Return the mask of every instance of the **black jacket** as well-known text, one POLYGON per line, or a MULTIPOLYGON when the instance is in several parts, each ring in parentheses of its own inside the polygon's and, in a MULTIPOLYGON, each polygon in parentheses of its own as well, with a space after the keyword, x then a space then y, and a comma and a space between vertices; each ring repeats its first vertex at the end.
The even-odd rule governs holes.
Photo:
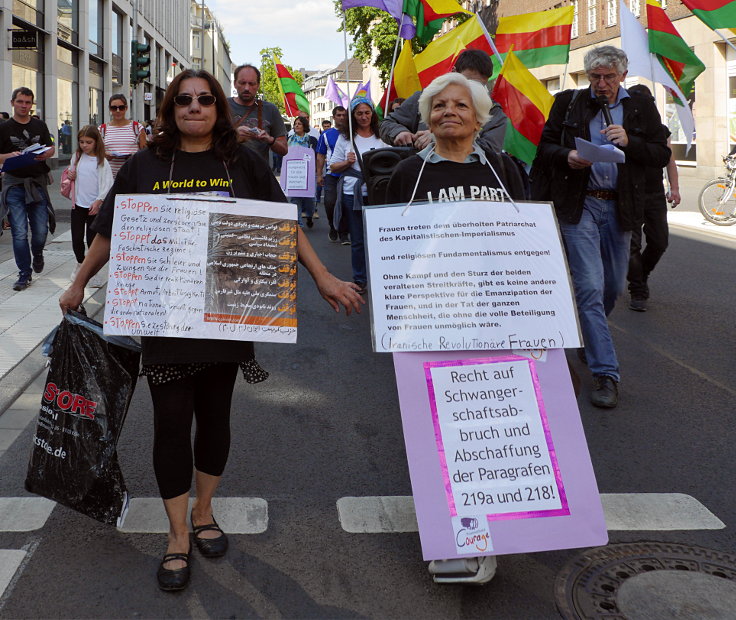
MULTIPOLYGON (((540 174, 551 174, 550 197, 554 203, 558 219, 566 223, 577 224, 581 217, 591 168, 572 170, 567 163, 568 153, 575 148, 575 136, 590 140, 589 122, 599 109, 588 88, 581 91, 573 103, 566 122, 565 118, 575 90, 567 90, 557 95, 542 134, 532 174, 532 185, 534 189, 535 175, 540 174), (564 123, 565 129, 564 144, 561 144, 564 123)), ((651 99, 633 95, 622 100, 624 113, 623 126, 628 136, 628 145, 620 148, 626 153, 626 163, 618 164, 617 209, 620 224, 623 230, 632 230, 642 223, 646 194, 645 171, 647 167, 663 168, 669 162, 670 150, 667 145, 665 129, 661 122, 660 115, 651 99)), ((532 188, 532 198, 543 198, 535 195, 532 188)))

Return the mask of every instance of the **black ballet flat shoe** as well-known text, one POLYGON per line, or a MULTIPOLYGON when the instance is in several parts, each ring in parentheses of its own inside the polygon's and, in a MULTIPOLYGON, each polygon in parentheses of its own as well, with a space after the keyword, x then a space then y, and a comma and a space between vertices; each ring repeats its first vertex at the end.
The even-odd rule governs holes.
POLYGON ((161 590, 171 592, 184 590, 187 586, 189 582, 191 573, 189 564, 191 552, 191 547, 189 553, 171 553, 164 556, 160 564, 157 574, 158 585, 161 590), (164 567, 167 562, 174 560, 182 560, 187 563, 184 567, 177 569, 168 569, 164 567))
POLYGON ((223 556, 226 552, 228 548, 228 538, 213 518, 213 522, 209 524, 199 526, 195 526, 192 520, 193 539, 200 553, 207 558, 215 558, 223 556), (202 538, 198 535, 202 532, 210 530, 220 532, 219 536, 215 538, 202 538))

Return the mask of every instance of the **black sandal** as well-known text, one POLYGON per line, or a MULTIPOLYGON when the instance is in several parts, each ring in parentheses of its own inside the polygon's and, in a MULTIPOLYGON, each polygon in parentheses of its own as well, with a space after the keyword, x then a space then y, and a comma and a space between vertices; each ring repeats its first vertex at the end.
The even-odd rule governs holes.
POLYGON ((226 552, 228 548, 228 538, 213 518, 213 522, 209 524, 199 526, 195 526, 190 514, 190 519, 192 526, 194 541, 199 551, 204 557, 211 558, 215 558, 223 556, 226 552), (205 531, 216 531, 220 532, 220 536, 211 539, 198 537, 198 534, 205 531))
POLYGON ((190 566, 189 566, 191 551, 191 547, 189 553, 171 553, 164 555, 159 567, 157 574, 158 585, 161 590, 168 591, 180 591, 186 588, 190 579, 190 566), (168 569, 164 567, 167 562, 174 560, 181 560, 187 563, 184 567, 176 569, 168 569))

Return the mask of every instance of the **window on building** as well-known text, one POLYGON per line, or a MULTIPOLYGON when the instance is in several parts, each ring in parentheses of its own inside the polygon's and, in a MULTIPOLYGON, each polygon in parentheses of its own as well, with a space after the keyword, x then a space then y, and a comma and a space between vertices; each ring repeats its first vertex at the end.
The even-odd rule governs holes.
POLYGON ((193 49, 198 50, 200 49, 200 44, 201 46, 200 39, 200 35, 195 33, 192 37, 193 47, 193 49))
POLYGON ((111 34, 111 49, 112 53, 122 56, 123 25, 123 17, 117 12, 113 11, 112 15, 111 34))
POLYGON ((77 45, 79 44, 78 27, 78 0, 58 0, 57 5, 57 24, 58 38, 63 41, 77 45))
POLYGON ((578 9, 579 5, 579 0, 572 0, 572 5, 574 10, 573 17, 573 21, 571 29, 571 37, 574 38, 578 37, 579 19, 578 9))
POLYGON ((588 0, 588 32, 593 32, 596 30, 597 16, 597 0, 588 0))
POLYGON ((12 3, 12 12, 14 16, 42 28, 44 27, 44 0, 15 0, 12 3))
POLYGON ((551 94, 556 94, 560 89, 560 78, 553 78, 545 81, 545 86, 551 94))
POLYGON ((641 0, 630 0, 629 7, 634 16, 639 17, 640 17, 641 11, 641 0))
POLYGON ((102 51, 103 43, 103 27, 102 20, 104 11, 104 7, 102 6, 103 0, 90 0, 89 5, 89 19, 88 28, 89 34, 88 45, 88 49, 91 53, 101 57, 103 53, 102 51))
POLYGON ((607 0, 607 25, 610 27, 615 26, 617 22, 618 0, 607 0))

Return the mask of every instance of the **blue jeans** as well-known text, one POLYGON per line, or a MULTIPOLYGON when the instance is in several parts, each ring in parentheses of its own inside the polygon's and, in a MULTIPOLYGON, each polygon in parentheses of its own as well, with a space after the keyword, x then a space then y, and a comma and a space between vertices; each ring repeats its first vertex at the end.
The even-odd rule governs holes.
POLYGON ((351 244, 351 257, 353 276, 353 281, 358 284, 363 285, 367 285, 367 274, 364 239, 364 227, 362 214, 362 210, 353 210, 354 196, 343 193, 342 198, 343 208, 347 218, 351 244))
POLYGON ((303 226, 300 216, 301 212, 305 212, 305 217, 310 218, 314 215, 314 198, 293 197, 289 199, 291 203, 296 205, 298 207, 298 211, 297 215, 300 226, 303 226))
POLYGON ((45 200, 26 204, 25 199, 26 194, 23 185, 10 187, 6 195, 6 204, 8 211, 8 219, 11 226, 12 241, 15 260, 21 276, 32 274, 31 261, 31 256, 36 257, 42 256, 48 233, 48 206, 45 200), (31 242, 29 247, 28 236, 28 226, 30 222, 31 242))
POLYGON ((607 319, 615 304, 616 299, 624 290, 628 267, 631 233, 622 231, 617 218, 615 201, 605 201, 588 196, 585 201, 581 221, 576 225, 559 222, 573 282, 589 370, 595 375, 608 375, 620 381, 619 367, 607 319))

